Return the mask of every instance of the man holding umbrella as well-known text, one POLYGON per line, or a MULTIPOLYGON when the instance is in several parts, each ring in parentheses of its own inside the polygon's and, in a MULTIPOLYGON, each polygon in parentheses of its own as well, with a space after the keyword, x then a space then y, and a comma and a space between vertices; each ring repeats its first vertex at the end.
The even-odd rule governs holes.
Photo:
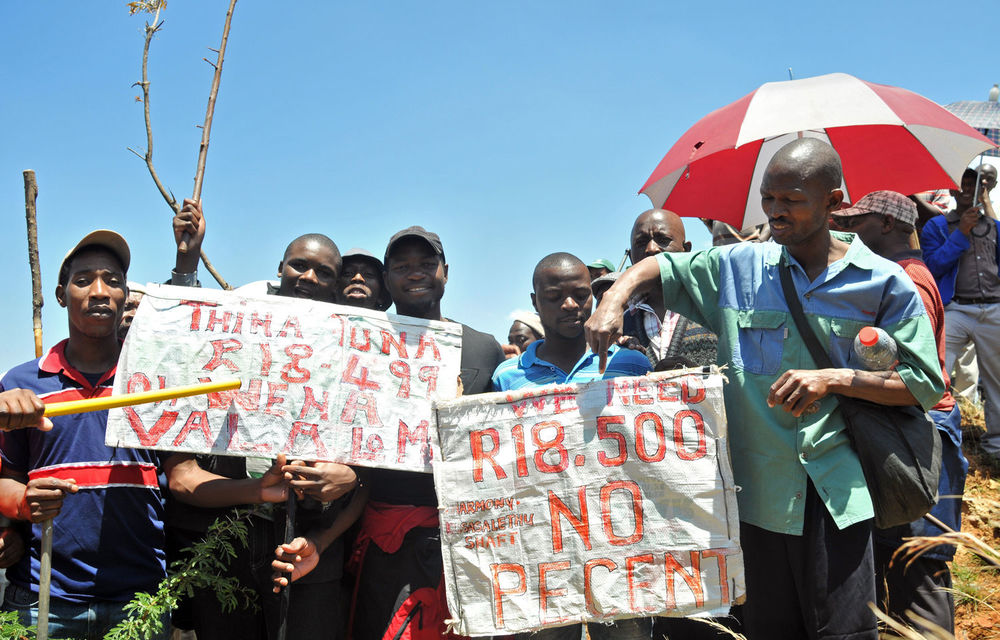
POLYGON ((967 169, 963 177, 961 191, 954 192, 956 207, 945 215, 933 218, 925 224, 921 237, 924 260, 937 282, 945 308, 947 370, 951 371, 960 352, 970 341, 975 344, 985 407, 986 433, 982 440, 982 447, 995 463, 1000 464, 1000 356, 995 346, 1000 340, 1000 236, 1000 221, 996 220, 988 194, 980 194, 980 207, 975 202, 976 169, 967 169))
POLYGON ((829 145, 812 138, 800 138, 781 148, 768 163, 759 192, 775 244, 742 244, 726 250, 715 248, 693 253, 665 253, 639 262, 613 285, 586 326, 592 350, 601 354, 621 331, 622 313, 631 295, 661 288, 667 306, 717 332, 721 360, 732 368, 725 394, 735 478, 742 491, 738 494, 747 589, 743 628, 749 638, 800 638, 877 639, 876 620, 866 604, 875 598, 871 529, 873 509, 858 458, 851 449, 836 399, 828 396, 839 394, 891 405, 919 404, 929 410, 940 398, 945 388, 934 348, 931 328, 914 285, 898 266, 874 255, 857 239, 828 232, 828 218, 843 202, 841 160, 829 145), (851 368, 852 343, 858 329, 876 320, 899 343, 901 360, 893 371, 869 372, 851 368), (817 370, 793 322, 779 282, 780 269, 788 269, 807 317, 839 368, 817 370), (819 411, 806 411, 817 402, 819 411))

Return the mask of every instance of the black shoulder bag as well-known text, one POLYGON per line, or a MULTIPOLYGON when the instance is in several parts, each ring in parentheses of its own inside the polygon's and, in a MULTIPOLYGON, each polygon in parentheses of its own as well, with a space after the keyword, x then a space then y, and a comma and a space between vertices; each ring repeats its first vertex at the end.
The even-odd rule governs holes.
MULTIPOLYGON (((941 464, 941 443, 934 423, 919 406, 886 406, 855 398, 837 395, 848 436, 859 458, 874 507, 876 527, 883 529, 911 522, 928 513, 938 500, 938 487, 941 464)), ((783 261, 779 269, 783 293, 796 326, 818 368, 833 368, 830 358, 807 322, 793 282, 788 264, 783 261)))

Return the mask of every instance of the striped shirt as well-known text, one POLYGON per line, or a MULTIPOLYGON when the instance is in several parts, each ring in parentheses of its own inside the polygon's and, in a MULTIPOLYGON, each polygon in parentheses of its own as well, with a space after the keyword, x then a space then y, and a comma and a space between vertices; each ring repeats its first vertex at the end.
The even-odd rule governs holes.
MULTIPOLYGON (((139 591, 151 591, 165 575, 163 510, 157 472, 158 454, 154 451, 104 445, 107 410, 52 418, 53 430, 25 429, 0 433, 0 449, 4 473, 26 474, 29 478, 52 477, 75 480, 81 490, 66 497, 54 523, 51 592, 53 598, 81 604, 97 601, 126 601, 139 591)), ((29 389, 46 402, 76 400, 110 395, 116 369, 109 371, 92 383, 65 359, 66 339, 41 358, 15 367, 0 381, 0 390, 19 388, 29 389)), ((37 592, 40 563, 41 525, 33 525, 29 551, 6 575, 12 583, 37 592)))

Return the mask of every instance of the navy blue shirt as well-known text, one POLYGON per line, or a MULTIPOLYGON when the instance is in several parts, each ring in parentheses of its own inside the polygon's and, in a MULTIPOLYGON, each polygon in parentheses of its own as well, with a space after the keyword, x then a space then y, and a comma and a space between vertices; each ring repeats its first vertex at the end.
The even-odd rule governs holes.
MULTIPOLYGON (((108 411, 99 411, 52 418, 53 430, 46 432, 32 428, 0 433, 0 451, 4 472, 27 474, 29 478, 52 477, 77 480, 79 492, 66 496, 59 514, 54 519, 51 594, 53 598, 83 604, 101 600, 118 602, 130 600, 137 591, 151 591, 165 575, 163 510, 157 472, 158 454, 153 451, 104 445, 108 411)), ((66 340, 53 347, 44 357, 16 366, 0 382, 0 390, 22 388, 31 390, 47 403, 110 396, 115 370, 108 371, 93 385, 65 359, 66 340)), ((33 526, 28 553, 6 573, 9 580, 17 586, 37 592, 40 569, 41 525, 33 526)))

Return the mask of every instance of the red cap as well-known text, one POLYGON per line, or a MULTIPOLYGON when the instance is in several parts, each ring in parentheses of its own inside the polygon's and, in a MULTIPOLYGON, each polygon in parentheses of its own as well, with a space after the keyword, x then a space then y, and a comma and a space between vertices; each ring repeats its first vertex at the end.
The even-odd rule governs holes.
POLYGON ((859 331, 858 337, 862 345, 870 347, 878 343, 879 337, 878 331, 874 327, 866 326, 859 331))

